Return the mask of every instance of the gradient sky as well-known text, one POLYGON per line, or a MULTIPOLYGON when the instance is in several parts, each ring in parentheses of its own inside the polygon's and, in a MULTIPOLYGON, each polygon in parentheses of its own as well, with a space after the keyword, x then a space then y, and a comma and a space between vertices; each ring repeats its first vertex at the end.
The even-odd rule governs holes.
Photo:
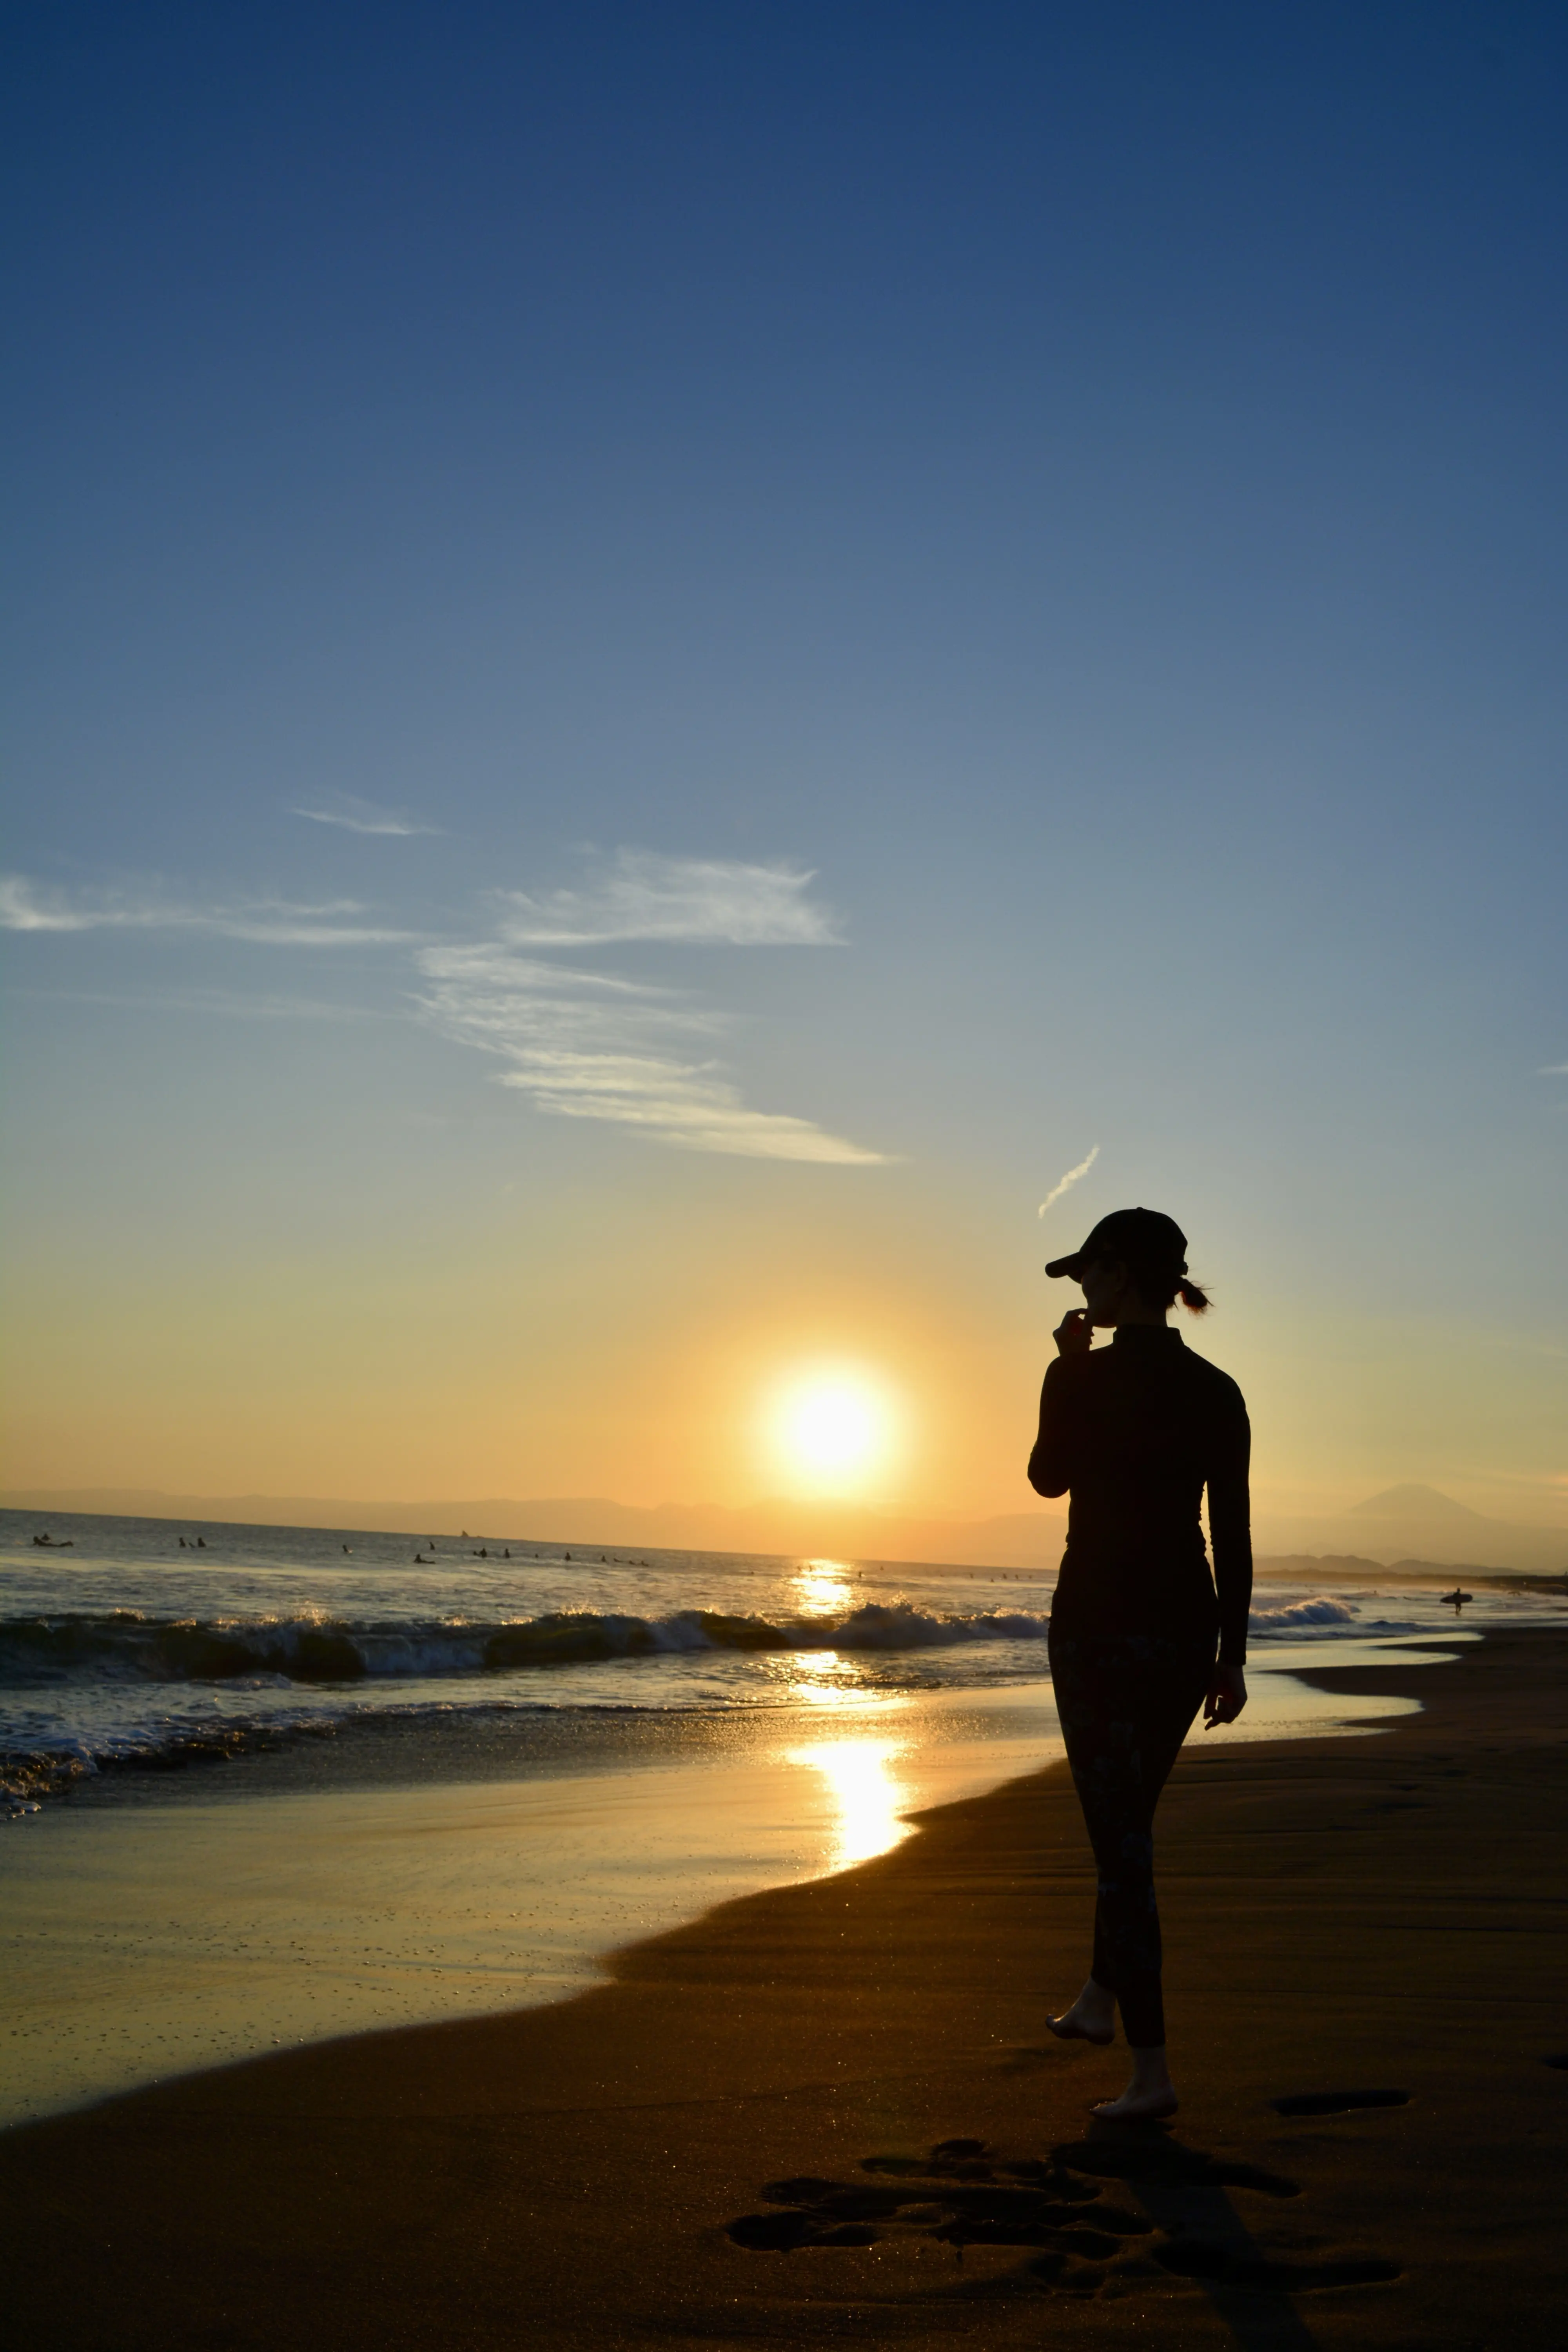
POLYGON ((584 1494, 739 1502, 776 1489, 764 1399, 803 1366, 861 1365, 892 1397, 900 1438, 867 1492, 892 1507, 1021 1510, 1036 1385, 1066 1293, 1039 1271, 1108 1208, 1142 1201, 1176 1215, 1217 1304, 1199 1342, 1249 1393, 1265 1507, 1330 1509, 1405 1478, 1518 1518, 1568 1517, 1564 693, 1565 17, 1552 5, 52 5, 7 11, 6 926, 8 1482, 379 1496, 584 1494))

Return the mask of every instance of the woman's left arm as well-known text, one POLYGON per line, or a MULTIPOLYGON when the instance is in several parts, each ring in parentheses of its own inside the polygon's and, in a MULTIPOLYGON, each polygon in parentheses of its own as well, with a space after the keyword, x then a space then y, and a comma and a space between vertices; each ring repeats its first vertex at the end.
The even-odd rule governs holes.
POLYGON ((1207 1481, 1209 1522, 1215 1587, 1218 1598, 1220 1639, 1217 1663, 1205 1706, 1205 1721, 1210 1727, 1236 1719, 1246 1704, 1244 1671, 1253 1575, 1249 1497, 1250 1427, 1240 1392, 1233 1388, 1213 1437, 1207 1481))

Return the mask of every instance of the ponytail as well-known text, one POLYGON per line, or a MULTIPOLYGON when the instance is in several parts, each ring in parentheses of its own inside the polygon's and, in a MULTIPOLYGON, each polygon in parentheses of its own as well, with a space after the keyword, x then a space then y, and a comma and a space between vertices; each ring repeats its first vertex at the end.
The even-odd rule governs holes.
POLYGON ((1129 1259, 1121 1261, 1136 1291, 1150 1307, 1168 1310, 1179 1302, 1193 1315, 1203 1315, 1212 1303, 1204 1289, 1186 1278, 1184 1268, 1179 1275, 1173 1271, 1168 1259, 1163 1268, 1129 1259))
POLYGON ((1150 1307, 1163 1309, 1173 1307, 1178 1301, 1195 1316, 1207 1312, 1211 1302, 1203 1289, 1182 1276, 1176 1276, 1167 1268, 1160 1272, 1129 1262, 1128 1272, 1136 1289, 1150 1307))

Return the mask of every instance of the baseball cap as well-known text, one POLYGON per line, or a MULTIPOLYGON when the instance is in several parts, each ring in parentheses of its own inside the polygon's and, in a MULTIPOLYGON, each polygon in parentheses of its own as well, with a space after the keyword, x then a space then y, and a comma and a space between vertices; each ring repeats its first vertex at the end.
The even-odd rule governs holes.
POLYGON ((1142 1206, 1111 1213, 1095 1225, 1079 1250, 1046 1264, 1047 1276, 1079 1279, 1085 1263, 1097 1257, 1121 1260, 1133 1265, 1176 1277, 1187 1272, 1186 1238, 1172 1218, 1142 1206))

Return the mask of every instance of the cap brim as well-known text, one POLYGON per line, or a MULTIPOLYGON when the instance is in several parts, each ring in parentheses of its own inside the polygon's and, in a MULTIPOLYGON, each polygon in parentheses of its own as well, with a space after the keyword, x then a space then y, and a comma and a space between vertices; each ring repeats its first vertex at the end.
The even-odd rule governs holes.
POLYGON ((1047 1263, 1045 1268, 1047 1276, 1053 1278, 1067 1276, 1076 1280, 1080 1277, 1083 1262, 1082 1252, 1078 1252, 1047 1263))

